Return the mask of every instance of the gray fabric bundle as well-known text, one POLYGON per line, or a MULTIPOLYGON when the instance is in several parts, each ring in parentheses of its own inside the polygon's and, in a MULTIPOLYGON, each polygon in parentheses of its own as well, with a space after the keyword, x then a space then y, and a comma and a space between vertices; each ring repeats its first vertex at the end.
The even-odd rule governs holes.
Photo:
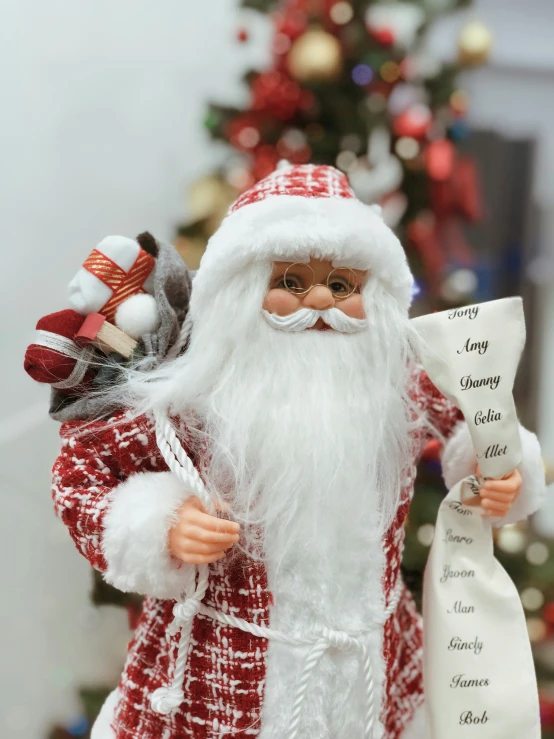
POLYGON ((183 349, 183 339, 181 333, 188 310, 192 284, 190 272, 173 246, 159 242, 146 232, 137 237, 138 243, 156 259, 154 270, 154 297, 156 301, 161 321, 159 328, 154 332, 143 336, 131 360, 124 360, 118 355, 113 354, 108 357, 98 352, 91 369, 101 364, 90 389, 72 395, 51 389, 49 414, 53 419, 62 422, 76 420, 85 421, 109 415, 120 408, 115 401, 108 402, 97 392, 103 388, 115 385, 121 381, 121 367, 136 359, 141 359, 141 370, 146 372, 154 367, 167 356, 176 354, 183 349), (151 358, 151 361, 144 362, 144 358, 151 358))

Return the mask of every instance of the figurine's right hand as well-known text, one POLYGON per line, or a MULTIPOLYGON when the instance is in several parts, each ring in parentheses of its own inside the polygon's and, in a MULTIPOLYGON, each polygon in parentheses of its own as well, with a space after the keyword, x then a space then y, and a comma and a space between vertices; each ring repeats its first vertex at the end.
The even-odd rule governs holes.
MULTIPOLYGON (((239 524, 232 521, 207 514, 201 502, 195 495, 186 500, 177 513, 178 519, 177 523, 170 529, 168 541, 170 553, 175 557, 189 564, 205 564, 219 560, 225 555, 225 551, 231 547, 239 540, 239 524)), ((219 505, 218 510, 223 510, 219 505)))

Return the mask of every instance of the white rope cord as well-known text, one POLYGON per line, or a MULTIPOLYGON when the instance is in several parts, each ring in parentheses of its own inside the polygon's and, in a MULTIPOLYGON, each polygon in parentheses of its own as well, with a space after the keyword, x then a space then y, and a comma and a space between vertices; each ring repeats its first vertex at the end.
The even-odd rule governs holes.
POLYGON ((72 356, 77 352, 79 352, 79 346, 70 338, 48 331, 41 329, 37 329, 32 343, 36 345, 46 347, 65 355, 72 356))
POLYGON ((167 351, 167 358, 173 358, 179 355, 186 344, 192 328, 192 319, 190 311, 185 318, 181 327, 178 338, 173 346, 167 351))
MULTIPOLYGON (((279 631, 255 624, 230 614, 219 611, 201 603, 200 614, 218 621, 224 625, 234 626, 253 635, 297 646, 312 644, 323 636, 328 635, 333 638, 337 635, 345 634, 350 639, 354 639, 361 634, 354 637, 346 632, 326 629, 315 637, 297 637, 283 634, 279 631)), ((403 590, 403 582, 399 578, 388 605, 381 619, 375 621, 370 630, 378 628, 384 624, 395 610, 403 590)))
POLYGON ((300 721, 302 709, 309 682, 313 672, 320 659, 330 645, 325 638, 320 638, 313 646, 306 657, 296 688, 296 695, 292 707, 288 733, 288 739, 296 739, 298 735, 300 721))
POLYGON ((76 361, 76 363, 70 375, 64 380, 51 385, 56 389, 69 389, 78 386, 82 381, 86 373, 95 354, 95 349, 91 344, 82 349, 80 356, 76 361))
POLYGON ((67 378, 56 383, 51 383, 51 386, 56 389, 69 389, 78 386, 82 381, 85 375, 95 351, 93 346, 89 345, 83 348, 79 347, 75 342, 70 339, 46 330, 38 329, 36 332, 33 344, 47 348, 76 360, 76 364, 70 374, 67 378))
MULTIPOLYGON (((184 700, 183 686, 193 621, 197 613, 223 624, 233 626, 255 636, 292 645, 312 645, 307 655, 299 677, 294 701, 292 705, 290 724, 286 739, 299 739, 300 723, 302 709, 312 674, 324 653, 332 647, 347 651, 360 651, 366 703, 366 712, 364 739, 373 739, 376 716, 373 668, 369 651, 361 639, 362 634, 353 636, 344 631, 323 628, 319 634, 308 637, 294 637, 217 610, 201 603, 208 586, 209 570, 207 564, 192 568, 183 601, 176 604, 173 610, 174 617, 168 632, 173 635, 181 631, 174 671, 170 686, 158 688, 151 696, 151 704, 154 711, 163 714, 169 714, 178 708, 184 700)), ((179 441, 172 426, 165 417, 156 414, 156 437, 158 445, 171 471, 213 511, 213 504, 197 471, 179 441)), ((382 626, 396 609, 404 588, 402 581, 398 578, 389 603, 380 619, 375 621, 365 633, 369 633, 382 626)))
MULTIPOLYGON (((194 617, 198 613, 208 585, 209 569, 206 564, 190 567, 190 575, 185 589, 184 600, 175 604, 173 611, 174 618, 169 628, 169 634, 174 635, 181 631, 173 673, 170 685, 158 688, 151 695, 151 704, 154 711, 161 714, 170 714, 180 706, 184 699, 183 685, 194 617)), ((211 512, 215 510, 199 474, 180 443, 173 428, 166 417, 161 414, 155 414, 156 439, 157 444, 169 468, 192 494, 196 494, 211 512)))
POLYGON ((215 507, 207 492, 201 477, 179 441, 173 427, 167 418, 157 412, 155 416, 156 426, 156 438, 157 444, 169 468, 193 494, 198 496, 203 504, 211 513, 215 513, 215 507))

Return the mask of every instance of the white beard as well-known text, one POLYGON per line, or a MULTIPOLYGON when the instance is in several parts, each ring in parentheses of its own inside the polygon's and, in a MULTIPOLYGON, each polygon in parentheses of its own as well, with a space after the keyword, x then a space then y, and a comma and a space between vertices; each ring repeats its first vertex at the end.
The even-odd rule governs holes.
POLYGON ((235 517, 245 528, 246 545, 252 553, 256 550, 256 534, 260 533, 263 550, 260 555, 275 567, 288 564, 299 553, 328 567, 343 569, 348 564, 342 560, 358 549, 356 536, 367 537, 368 527, 378 528, 378 460, 382 453, 385 419, 390 420, 390 397, 374 376, 380 365, 366 350, 367 339, 330 332, 308 331, 299 335, 274 330, 260 322, 256 338, 249 336, 247 345, 240 347, 228 361, 232 367, 224 381, 210 395, 203 415, 204 427, 212 441, 212 461, 206 472, 207 482, 212 492, 219 491, 231 506, 235 517))

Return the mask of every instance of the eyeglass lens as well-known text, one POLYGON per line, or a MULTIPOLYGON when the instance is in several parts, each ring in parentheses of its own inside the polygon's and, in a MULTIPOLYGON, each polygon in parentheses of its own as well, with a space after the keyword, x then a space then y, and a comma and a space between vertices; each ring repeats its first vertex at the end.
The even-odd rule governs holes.
MULTIPOLYGON (((294 263, 289 266, 285 272, 279 286, 283 287, 293 294, 300 295, 306 294, 315 284, 315 276, 312 269, 308 264, 300 263, 294 263)), ((325 283, 328 288, 336 299, 343 299, 350 296, 358 289, 358 285, 354 271, 348 268, 336 268, 329 273, 325 283)))

